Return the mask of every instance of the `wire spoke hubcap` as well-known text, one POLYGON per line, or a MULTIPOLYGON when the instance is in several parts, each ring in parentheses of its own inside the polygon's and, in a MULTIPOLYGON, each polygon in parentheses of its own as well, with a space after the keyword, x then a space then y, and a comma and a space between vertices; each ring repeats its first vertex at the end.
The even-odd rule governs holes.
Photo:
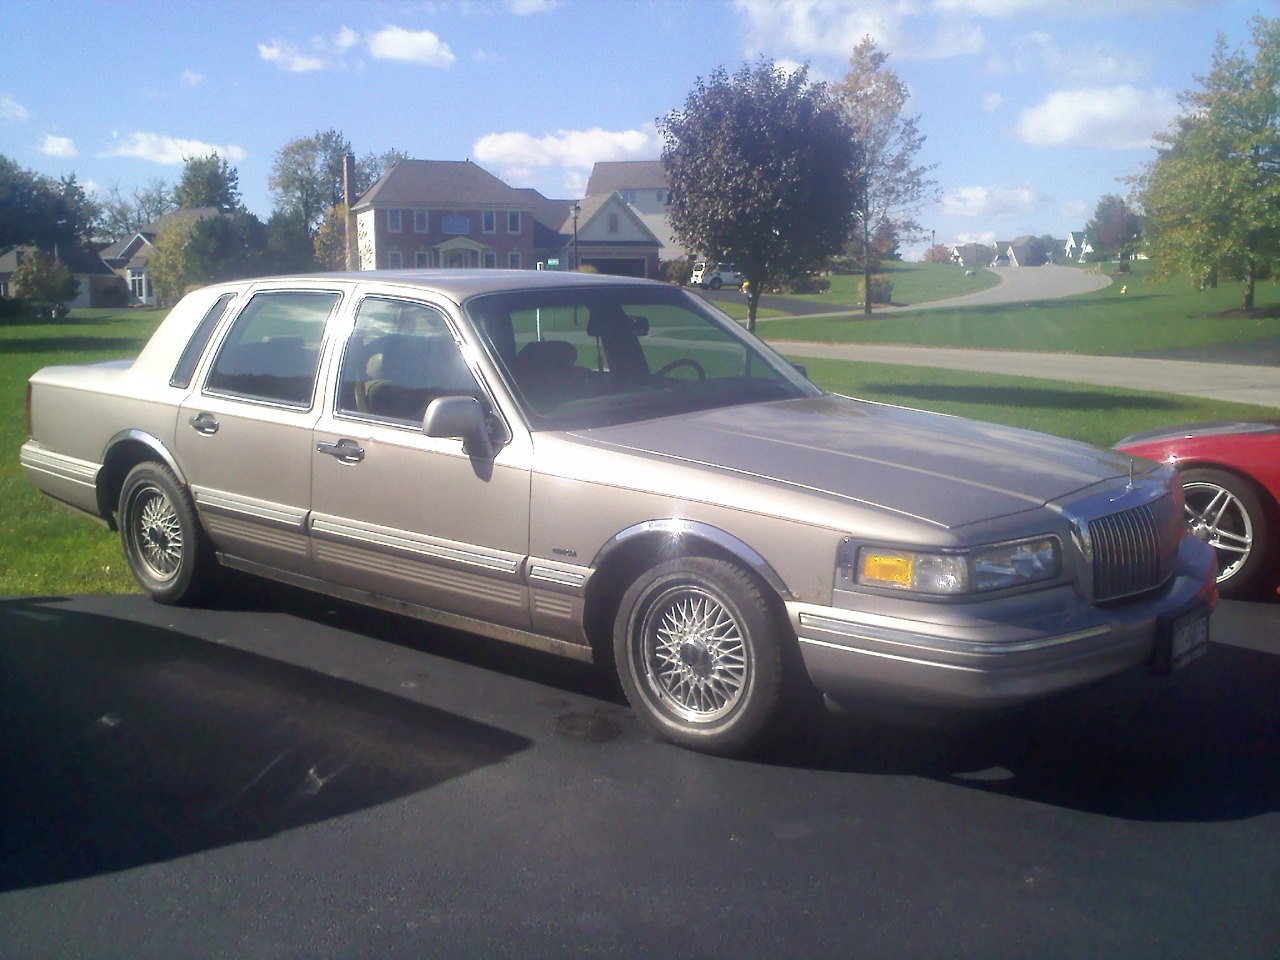
POLYGON ((697 723, 712 722, 729 713, 740 701, 747 684, 751 663, 750 651, 737 621, 715 596, 696 586, 682 585, 665 591, 652 603, 643 621, 640 638, 640 659, 649 688, 667 710, 684 720, 697 723))
POLYGON ((1217 580, 1221 583, 1236 574, 1248 559, 1252 545, 1254 532, 1251 518, 1239 499, 1228 490, 1216 484, 1205 482, 1194 482, 1184 485, 1187 520, 1193 535, 1209 543, 1217 554, 1219 569, 1217 580))
POLYGON ((139 557, 154 577, 161 580, 171 579, 177 572, 181 563, 183 547, 183 534, 177 513, 169 499, 159 490, 149 488, 139 493, 135 505, 135 518, 134 537, 139 557))

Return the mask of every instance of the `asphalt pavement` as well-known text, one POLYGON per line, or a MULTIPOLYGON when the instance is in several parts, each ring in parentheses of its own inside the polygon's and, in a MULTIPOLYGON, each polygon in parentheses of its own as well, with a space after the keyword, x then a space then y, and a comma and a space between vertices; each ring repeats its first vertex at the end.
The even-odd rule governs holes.
POLYGON ((42 957, 673 957, 1148 958, 1267 958, 1280 952, 1280 604, 1220 604, 1209 654, 1168 678, 1138 673, 1016 713, 958 725, 846 716, 800 732, 767 759, 748 762, 708 758, 649 740, 639 729, 611 679, 594 669, 301 593, 247 585, 217 610, 173 610, 134 595, 0 600, 0 954, 8 960, 42 957))

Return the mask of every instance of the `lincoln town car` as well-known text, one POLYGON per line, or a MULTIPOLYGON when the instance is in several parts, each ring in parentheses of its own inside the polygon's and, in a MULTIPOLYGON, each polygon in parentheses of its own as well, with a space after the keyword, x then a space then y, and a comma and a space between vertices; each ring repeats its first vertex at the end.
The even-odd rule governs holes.
POLYGON ((41 369, 28 383, 29 439, 19 455, 27 479, 45 493, 118 529, 124 554, 142 590, 163 604, 195 602, 227 567, 438 624, 614 668, 637 717, 653 735, 691 748, 734 756, 754 749, 806 705, 986 709, 1016 705, 1137 669, 1165 672, 1186 666, 1206 649, 1216 592, 1214 549, 1187 531, 1182 490, 1171 467, 1051 436, 831 394, 697 295, 652 281, 557 272, 424 270, 300 276, 218 284, 190 293, 175 306, 135 360, 41 369))

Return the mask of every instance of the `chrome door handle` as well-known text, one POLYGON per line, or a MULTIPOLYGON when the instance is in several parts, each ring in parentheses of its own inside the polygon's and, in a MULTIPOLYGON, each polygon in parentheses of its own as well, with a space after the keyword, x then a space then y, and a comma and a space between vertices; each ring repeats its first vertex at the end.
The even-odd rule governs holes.
POLYGON ((348 438, 336 441, 319 441, 316 445, 317 452, 332 456, 344 463, 358 463, 364 459, 364 449, 348 438))
POLYGON ((195 430, 203 435, 210 436, 216 433, 219 428, 219 423, 217 419, 210 414, 202 412, 190 418, 189 423, 195 430))

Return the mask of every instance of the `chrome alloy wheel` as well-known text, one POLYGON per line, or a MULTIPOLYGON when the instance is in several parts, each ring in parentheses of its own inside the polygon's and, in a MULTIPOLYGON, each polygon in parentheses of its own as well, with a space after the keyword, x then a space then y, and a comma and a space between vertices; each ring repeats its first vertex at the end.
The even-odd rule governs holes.
POLYGON ((182 563, 184 541, 181 523, 173 504, 165 493, 157 487, 148 485, 135 491, 130 518, 132 522, 131 536, 136 547, 136 555, 155 579, 159 581, 171 580, 178 572, 182 563))
POLYGON ((696 585, 680 584, 672 586, 654 598, 633 641, 639 646, 635 660, 642 665, 645 681, 661 705, 685 722, 710 723, 722 718, 737 706, 749 682, 752 665, 751 651, 736 620, 717 597, 696 585))
POLYGON ((1191 530, 1196 537, 1209 543, 1217 553, 1219 568, 1217 582, 1222 583, 1236 575, 1248 560, 1252 549, 1254 534, 1252 519, 1238 497, 1231 491, 1217 484, 1200 479, 1183 483, 1187 519, 1191 530))

